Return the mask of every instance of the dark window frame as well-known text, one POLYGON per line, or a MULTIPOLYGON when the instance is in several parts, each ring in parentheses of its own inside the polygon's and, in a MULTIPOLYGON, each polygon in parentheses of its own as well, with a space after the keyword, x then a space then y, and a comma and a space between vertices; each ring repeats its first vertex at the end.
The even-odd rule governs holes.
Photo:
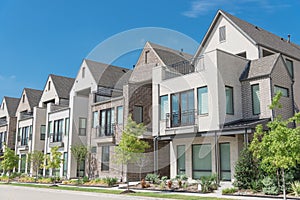
POLYGON ((274 85, 274 93, 276 96, 275 88, 277 88, 282 89, 287 91, 287 95, 285 95, 281 92, 282 93, 282 97, 288 97, 286 98, 290 97, 290 95, 289 88, 284 87, 276 85, 274 85))
POLYGON ((79 121, 78 134, 80 136, 86 136, 87 126, 87 118, 81 117, 79 117, 79 121), (85 127, 81 127, 82 123, 81 123, 83 119, 85 127))
POLYGON ((227 104, 226 100, 225 98, 226 107, 226 114, 229 115, 234 115, 234 109, 235 111, 234 106, 234 88, 231 86, 225 85, 225 97, 226 99, 226 90, 227 88, 231 90, 232 92, 231 99, 232 97, 232 106, 231 104, 232 108, 232 112, 227 112, 227 104))
POLYGON ((252 84, 251 87, 251 94, 252 108, 252 113, 253 115, 257 115, 261 114, 260 103, 261 103, 259 100, 259 112, 257 113, 255 112, 254 105, 254 99, 253 88, 256 86, 258 86, 259 94, 260 92, 260 86, 257 82, 257 84, 252 84))
POLYGON ((169 108, 169 96, 167 95, 163 95, 159 97, 159 101, 160 109, 159 108, 160 112, 160 120, 166 120, 167 118, 166 113, 167 115, 167 111, 165 114, 164 112, 165 116, 162 115, 162 98, 165 98, 166 96, 168 104, 168 110, 169 108))
POLYGON ((100 110, 100 115, 99 132, 99 136, 113 136, 114 134, 114 126, 115 128, 114 119, 114 108, 108 108, 106 109, 100 110), (103 119, 102 118, 104 112, 104 124, 101 123, 103 123, 103 119))
POLYGON ((110 161, 110 146, 102 146, 101 151, 101 171, 109 171, 110 169, 109 163, 110 161), (108 160, 104 160, 104 153, 107 153, 108 151, 108 160), (107 148, 106 150, 105 152, 105 148, 107 148))
POLYGON ((219 28, 219 42, 225 42, 226 40, 226 26, 224 25, 220 27, 219 28))

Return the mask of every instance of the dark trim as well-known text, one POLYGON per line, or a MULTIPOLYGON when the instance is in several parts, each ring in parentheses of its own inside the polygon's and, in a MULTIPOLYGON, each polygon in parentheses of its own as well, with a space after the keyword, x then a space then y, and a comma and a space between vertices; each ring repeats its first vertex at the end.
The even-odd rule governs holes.
MULTIPOLYGON (((290 94, 289 88, 281 87, 283 86, 274 85, 274 89, 275 90, 275 87, 282 89, 287 90, 287 96, 284 96, 282 93, 282 97, 285 97, 289 98, 290 96, 289 92, 290 94)), ((274 92, 275 95, 275 91, 274 90, 274 92)))
POLYGON ((225 96, 226 110, 226 114, 230 115, 234 115, 234 88, 231 86, 225 85, 225 96), (232 113, 227 113, 227 109, 226 96, 226 88, 228 88, 232 90, 232 113))
POLYGON ((176 145, 176 171, 178 176, 179 172, 178 174, 179 171, 184 171, 185 173, 186 169, 186 148, 185 144, 180 144, 182 145, 176 145), (184 155, 184 170, 180 170, 178 167, 178 162, 179 158, 180 158, 184 155), (181 155, 178 154, 178 147, 180 147, 183 146, 184 148, 184 154, 181 155))
MULTIPOLYGON (((191 161, 192 167, 192 177, 194 180, 194 172, 212 172, 212 169, 208 170, 209 169, 204 169, 198 170, 200 169, 194 169, 194 162, 193 157, 194 153, 194 149, 193 147, 197 145, 210 145, 211 148, 212 144, 210 143, 203 143, 201 144, 194 144, 190 145, 192 146, 191 150, 192 149, 191 159, 192 163, 191 161)), ((211 156, 212 158, 212 155, 211 156)), ((212 162, 212 159, 211 160, 212 162)), ((212 166, 212 163, 211 164, 212 166)))
POLYGON ((259 94, 260 92, 260 86, 257 82, 257 84, 252 84, 251 87, 251 93, 252 107, 252 113, 253 115, 257 115, 261 114, 261 110, 259 110, 259 113, 255 113, 254 110, 254 101, 253 88, 254 86, 258 86, 259 90, 259 94))

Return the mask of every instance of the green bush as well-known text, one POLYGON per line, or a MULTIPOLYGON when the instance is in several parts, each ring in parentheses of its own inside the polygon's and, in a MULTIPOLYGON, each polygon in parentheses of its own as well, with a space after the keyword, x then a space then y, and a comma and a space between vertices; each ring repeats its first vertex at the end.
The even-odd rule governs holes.
POLYGON ((260 174, 259 165, 254 159, 252 154, 249 149, 246 147, 241 151, 241 155, 239 157, 235 167, 235 173, 234 175, 235 179, 234 186, 238 187, 240 189, 251 189, 251 184, 253 184, 253 182, 258 181, 260 178, 260 174))
POLYGON ((291 186, 292 191, 295 196, 298 197, 300 196, 300 181, 296 181, 292 183, 291 186))
POLYGON ((260 180, 256 180, 258 181, 252 181, 250 185, 250 189, 254 192, 258 192, 262 190, 263 186, 262 181, 260 180))
POLYGON ((158 184, 159 182, 159 175, 155 174, 147 174, 145 178, 147 182, 148 181, 149 181, 154 184, 158 184))
POLYGON ((210 176, 204 176, 200 178, 201 192, 203 193, 207 193, 212 191, 211 189, 212 181, 210 176))
POLYGON ((82 179, 83 183, 85 183, 89 182, 89 178, 86 176, 85 175, 82 179))
POLYGON ((227 194, 233 194, 238 191, 237 190, 236 188, 235 188, 226 188, 222 190, 222 195, 227 194))
POLYGON ((166 183, 166 182, 168 178, 167 176, 162 176, 161 179, 162 182, 166 183))
POLYGON ((279 193, 278 187, 277 186, 275 182, 277 181, 273 179, 272 178, 268 176, 266 177, 262 180, 263 187, 262 190, 264 194, 273 195, 278 195, 279 193))
POLYGON ((111 187, 112 186, 116 184, 118 180, 117 178, 115 178, 107 177, 103 179, 104 183, 111 187))

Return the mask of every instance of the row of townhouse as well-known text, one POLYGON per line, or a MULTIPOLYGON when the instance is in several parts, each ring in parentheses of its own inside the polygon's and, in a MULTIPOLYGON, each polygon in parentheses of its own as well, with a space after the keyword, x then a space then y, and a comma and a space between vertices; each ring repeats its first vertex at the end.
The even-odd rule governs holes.
POLYGON ((0 112, 0 148, 2 154, 4 142, 20 156, 18 172, 34 174, 25 154, 38 150, 50 155, 51 148, 58 146, 64 160, 59 171, 44 170, 40 173, 46 176, 55 173, 60 176, 70 178, 85 174, 91 177, 122 176, 122 170, 125 171, 124 180, 138 180, 139 164, 133 163, 123 167, 115 163, 114 150, 120 141, 123 129, 130 114, 137 123, 144 123, 148 130, 140 137, 151 145, 145 154, 147 158, 142 170, 143 176, 153 172, 173 178, 178 174, 185 174, 193 180, 216 172, 221 180, 233 180, 234 166, 243 147, 248 144, 257 124, 265 124, 279 114, 284 118, 291 117, 300 107, 300 47, 263 29, 235 17, 219 9, 195 54, 191 55, 149 42, 146 43, 135 65, 132 70, 84 59, 75 79, 50 74, 42 91, 25 88, 20 98, 3 97, 0 112), (88 157, 77 170, 77 164, 71 153, 70 147, 78 144, 86 145, 90 151, 88 157), (272 99, 279 90, 283 95, 281 102, 284 109, 272 111, 268 109, 272 99))

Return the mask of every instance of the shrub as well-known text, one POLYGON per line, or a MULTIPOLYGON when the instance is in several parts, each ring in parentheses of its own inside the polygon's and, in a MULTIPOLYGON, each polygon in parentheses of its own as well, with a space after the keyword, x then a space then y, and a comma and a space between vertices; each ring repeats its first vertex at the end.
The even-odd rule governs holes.
POLYGON ((167 183, 168 188, 171 189, 172 187, 173 182, 172 182, 170 179, 167 183))
POLYGON ((262 189, 264 194, 273 195, 278 195, 279 193, 278 187, 276 186, 275 181, 270 177, 269 176, 265 177, 262 181, 263 187, 262 189))
POLYGON ((300 181, 296 181, 292 183, 291 186, 292 191, 295 196, 299 197, 300 195, 300 181))
POLYGON ((85 183, 89 182, 89 178, 86 176, 85 175, 82 179, 83 183, 85 183))
POLYGON ((147 174, 145 178, 147 182, 148 181, 149 181, 154 184, 158 184, 159 182, 159 175, 155 174, 147 174))
POLYGON ((246 147, 242 150, 235 167, 235 175, 234 173, 235 180, 234 185, 240 189, 249 189, 251 188, 251 184, 253 181, 257 181, 259 179, 260 175, 258 168, 258 164, 254 159, 252 154, 248 148, 246 147))
POLYGON ((42 183, 46 184, 54 182, 50 179, 52 178, 41 178, 37 180, 38 183, 42 183))
POLYGON ((235 188, 226 188, 222 190, 222 195, 227 194, 233 194, 238 191, 237 190, 236 188, 235 188))
POLYGON ((19 178, 18 181, 19 182, 25 182, 23 183, 30 182, 35 182, 35 178, 26 176, 23 176, 19 178))
POLYGON ((0 181, 5 182, 7 182, 9 179, 9 177, 5 175, 0 177, 0 181))
POLYGON ((258 192, 262 190, 263 186, 262 181, 260 180, 256 180, 258 181, 252 181, 250 185, 251 190, 254 192, 258 192))
POLYGON ((211 187, 212 183, 211 177, 209 176, 204 176, 200 178, 201 192, 203 193, 207 193, 212 191, 211 187))
POLYGON ((160 189, 164 189, 166 184, 165 181, 162 181, 160 184, 160 189))
POLYGON ((118 180, 117 178, 115 178, 107 177, 103 179, 104 183, 111 187, 112 186, 116 184, 118 180))
POLYGON ((167 176, 163 176, 162 178, 161 176, 161 181, 165 183, 166 183, 166 182, 168 178, 167 176))
POLYGON ((182 186, 182 181, 184 181, 188 180, 188 177, 184 174, 180 174, 182 175, 176 175, 175 179, 177 180, 179 188, 183 187, 182 186))

